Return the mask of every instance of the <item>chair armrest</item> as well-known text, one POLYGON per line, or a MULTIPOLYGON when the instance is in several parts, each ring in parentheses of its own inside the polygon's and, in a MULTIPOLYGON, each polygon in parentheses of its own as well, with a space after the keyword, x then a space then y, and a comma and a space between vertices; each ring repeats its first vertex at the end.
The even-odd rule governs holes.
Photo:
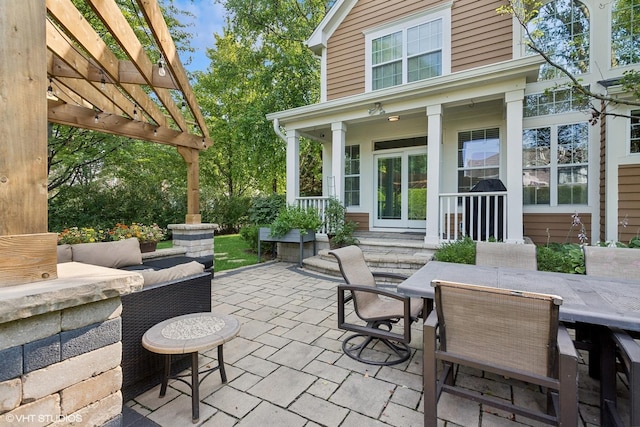
POLYGON ((338 285, 338 290, 351 291, 358 291, 371 293, 376 294, 383 296, 393 298, 402 301, 408 301, 411 299, 404 295, 392 290, 378 288, 367 285, 352 285, 338 285))
POLYGON ((616 345, 622 353, 623 357, 631 363, 640 364, 640 344, 636 341, 626 332, 622 330, 615 328, 611 328, 612 336, 616 345))
POLYGON ((558 335, 557 339, 558 347, 558 351, 561 355, 577 359, 578 357, 574 344, 566 328, 561 325, 558 329, 558 335))
POLYGON ((409 276, 398 273, 386 272, 372 272, 372 275, 375 277, 388 278, 400 280, 404 280, 408 279, 409 276))

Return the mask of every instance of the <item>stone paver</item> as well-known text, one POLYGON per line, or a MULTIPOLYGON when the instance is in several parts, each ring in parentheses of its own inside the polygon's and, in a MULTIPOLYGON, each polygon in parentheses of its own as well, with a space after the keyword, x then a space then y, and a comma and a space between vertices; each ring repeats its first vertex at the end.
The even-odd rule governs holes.
MULTIPOLYGON (((331 426, 344 427, 421 426, 423 419, 422 372, 422 335, 419 323, 414 324, 412 331, 412 357, 404 363, 389 367, 362 364, 344 355, 341 342, 350 334, 337 329, 336 288, 341 279, 300 269, 294 264, 271 262, 263 264, 215 274, 212 284, 212 305, 214 311, 236 316, 242 325, 239 336, 224 345, 224 356, 228 382, 224 385, 216 372, 201 383, 200 425, 204 427, 252 427, 256 426, 299 427, 331 426)), ((178 381, 171 381, 165 398, 158 398, 159 386, 125 403, 134 411, 163 427, 192 425, 189 387, 178 381)), ((538 426, 538 423, 444 393, 438 405, 439 425, 449 427, 466 426, 538 426)), ((457 374, 458 384, 518 403, 533 406, 544 404, 545 396, 535 389, 527 388, 521 383, 471 370, 463 370, 457 374)), ((580 427, 599 426, 599 382, 588 377, 585 365, 580 365, 580 427)), ((215 363, 218 354, 213 350, 201 353, 200 365, 215 363)), ((620 408, 629 409, 628 392, 621 388, 620 408)), ((386 358, 384 347, 378 347, 377 357, 386 358)))

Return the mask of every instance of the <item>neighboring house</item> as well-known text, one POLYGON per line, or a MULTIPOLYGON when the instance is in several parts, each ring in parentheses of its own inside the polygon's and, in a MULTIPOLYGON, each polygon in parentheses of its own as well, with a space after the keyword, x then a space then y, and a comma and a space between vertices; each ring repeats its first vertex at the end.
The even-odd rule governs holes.
MULTIPOLYGON (((267 115, 287 145, 287 199, 290 204, 299 200, 299 138, 308 137, 323 145, 323 197, 304 200, 321 207, 327 197, 335 196, 346 204, 350 218, 358 220, 360 229, 424 232, 426 245, 435 245, 469 233, 474 221, 487 221, 474 227, 505 226, 500 234, 505 241, 522 242, 527 235, 537 243, 575 241, 579 230, 570 230, 573 215, 578 212, 591 243, 607 240, 627 241, 640 230, 640 123, 624 117, 605 117, 592 126, 586 107, 567 90, 555 88, 557 75, 540 57, 527 54, 522 43, 522 29, 512 17, 495 13, 504 1, 476 0, 435 1, 415 0, 338 0, 307 43, 321 60, 322 97, 319 103, 267 115), (508 190, 493 193, 498 203, 481 203, 468 192, 484 178, 499 178, 508 190), (625 217, 629 225, 625 228, 619 224, 625 217)), ((564 54, 562 63, 594 91, 625 98, 616 79, 640 62, 640 17, 637 0, 585 1, 557 0, 541 8, 542 28, 549 37, 542 42, 564 54)), ((616 106, 615 113, 630 114, 636 107, 616 106)), ((499 235, 492 230, 477 239, 499 235)))

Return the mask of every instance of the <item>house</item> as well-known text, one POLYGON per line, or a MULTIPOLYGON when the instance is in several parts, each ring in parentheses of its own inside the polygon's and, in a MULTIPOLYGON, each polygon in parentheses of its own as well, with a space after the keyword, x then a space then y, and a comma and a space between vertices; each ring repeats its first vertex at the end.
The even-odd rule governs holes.
MULTIPOLYGON (((617 240, 628 242, 640 229, 640 121, 627 117, 607 116, 592 124, 586 103, 561 84, 564 80, 540 56, 529 53, 522 42, 524 30, 512 16, 496 13, 496 9, 507 2, 490 0, 338 0, 307 42, 321 62, 321 102, 267 115, 287 145, 287 202, 303 201, 322 207, 327 197, 338 197, 361 229, 424 233, 426 247, 459 238, 480 227, 476 238, 489 238, 501 235, 504 241, 522 242, 527 236, 537 243, 575 241, 579 232, 571 221, 577 212, 590 242, 617 240), (316 141, 323 146, 323 196, 316 198, 299 198, 299 142, 302 137, 316 141), (499 178, 507 191, 492 191, 480 196, 470 190, 486 178, 499 178)), ((622 90, 618 78, 640 62, 640 48, 637 44, 640 18, 631 13, 633 1, 555 0, 539 9, 544 46, 557 52, 562 64, 593 90, 622 99, 634 99, 622 90)), ((610 104, 607 109, 627 116, 640 107, 610 104)))

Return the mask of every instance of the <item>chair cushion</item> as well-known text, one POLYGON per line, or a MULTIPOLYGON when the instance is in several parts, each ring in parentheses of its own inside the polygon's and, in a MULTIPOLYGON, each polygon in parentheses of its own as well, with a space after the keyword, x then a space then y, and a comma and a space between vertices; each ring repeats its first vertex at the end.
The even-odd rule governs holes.
POLYGON ((57 245, 57 263, 61 263, 72 262, 73 260, 72 250, 71 245, 67 244, 57 245))
POLYGON ((132 238, 110 242, 83 243, 72 245, 73 261, 112 268, 119 268, 142 263, 142 256, 137 238, 132 238))
POLYGON ((152 271, 142 271, 138 272, 144 277, 144 286, 175 280, 201 273, 204 271, 204 267, 205 266, 195 261, 184 264, 180 264, 173 267, 152 271))

